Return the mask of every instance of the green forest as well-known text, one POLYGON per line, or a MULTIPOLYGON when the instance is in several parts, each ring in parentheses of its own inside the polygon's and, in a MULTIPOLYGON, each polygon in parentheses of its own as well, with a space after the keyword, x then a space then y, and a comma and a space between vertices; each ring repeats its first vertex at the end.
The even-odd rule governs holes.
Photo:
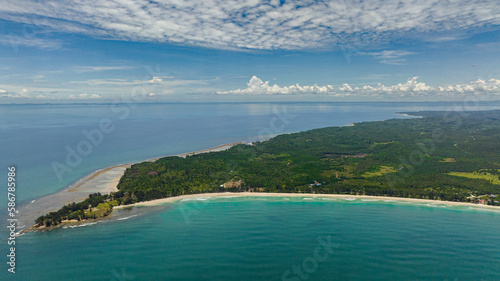
POLYGON ((60 210, 38 218, 36 222, 37 226, 54 226, 65 220, 97 218, 108 215, 114 206, 180 195, 229 191, 234 192, 248 191, 256 192, 371 195, 467 202, 495 205, 500 205, 500 111, 452 112, 427 112, 406 113, 417 118, 394 119, 383 121, 357 123, 353 126, 321 128, 302 132, 280 135, 266 141, 249 144, 241 144, 224 151, 192 155, 185 158, 175 156, 162 158, 154 162, 136 163, 126 170, 118 185, 119 191, 108 195, 94 194, 83 202, 66 205, 60 210))

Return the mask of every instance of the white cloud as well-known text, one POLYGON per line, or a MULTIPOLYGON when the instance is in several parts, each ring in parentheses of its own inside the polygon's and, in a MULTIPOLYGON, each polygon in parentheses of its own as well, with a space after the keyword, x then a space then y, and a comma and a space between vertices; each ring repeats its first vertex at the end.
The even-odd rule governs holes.
POLYGON ((51 40, 39 38, 32 36, 23 36, 5 35, 0 36, 0 44, 12 47, 16 52, 18 47, 35 47, 40 49, 49 50, 56 50, 62 48, 62 42, 58 40, 51 40))
POLYGON ((74 67, 74 70, 79 73, 92 72, 106 71, 117 70, 127 70, 137 68, 133 66, 76 66, 78 67, 74 67))
POLYGON ((16 1, 3 1, 0 10, 0 18, 43 26, 65 32, 85 33, 96 37, 138 41, 168 42, 176 44, 201 46, 213 48, 232 49, 295 49, 328 48, 339 45, 356 48, 367 43, 359 41, 363 34, 368 34, 371 38, 412 33, 426 34, 437 31, 441 34, 451 30, 467 30, 471 28, 496 25, 500 24, 500 7, 497 0, 456 0, 452 1, 428 0, 403 1, 397 0, 335 1, 311 1, 293 0, 268 2, 239 0, 209 0, 203 1, 181 0, 172 1, 124 0, 96 1, 71 0, 67 1, 47 0, 49 1, 20 0, 16 1))
POLYGON ((17 93, 11 93, 6 90, 2 89, 0 89, 0 98, 8 98, 21 99, 30 98, 29 94, 28 96, 27 94, 28 90, 24 88, 17 93))
POLYGON ((0 97, 3 98, 22 98, 21 96, 13 94, 9 94, 4 93, 0 94, 0 97))
POLYGON ((414 77, 409 79, 404 83, 388 86, 379 83, 375 85, 365 85, 354 87, 346 83, 341 86, 328 85, 322 86, 315 85, 309 86, 300 86, 299 84, 288 86, 269 85, 269 81, 263 82, 260 78, 253 76, 248 83, 246 88, 227 91, 220 91, 216 93, 222 95, 226 95, 230 94, 235 95, 320 95, 340 97, 356 97, 388 97, 393 96, 397 97, 434 96, 456 96, 472 94, 477 94, 500 95, 500 80, 495 79, 485 80, 478 79, 465 84, 461 84, 432 87, 423 82, 417 81, 418 77, 414 77))
POLYGON ((84 93, 77 96, 79 97, 77 98, 82 99, 97 99, 101 98, 101 96, 97 94, 93 94, 89 95, 88 93, 84 93))
POLYGON ((205 84, 208 82, 205 80, 195 80, 179 79, 175 79, 171 76, 156 76, 149 80, 137 80, 115 79, 94 79, 79 81, 70 81, 67 83, 74 84, 85 84, 91 86, 134 86, 151 87, 147 84, 156 84, 154 86, 165 86, 172 87, 183 86, 187 86, 197 84, 205 84))
POLYGON ((414 52, 398 50, 383 50, 385 51, 373 52, 360 52, 357 54, 362 55, 367 55, 372 56, 379 60, 380 62, 385 64, 400 65, 405 63, 406 59, 402 57, 415 54, 417 54, 414 52))
POLYGON ((281 87, 275 84, 276 85, 269 86, 269 81, 263 82, 259 77, 253 76, 248 83, 246 89, 240 89, 224 92, 216 92, 219 94, 260 94, 264 95, 273 94, 304 94, 327 93, 333 90, 330 85, 321 87, 316 85, 310 86, 301 86, 298 84, 289 86, 281 87))
POLYGON ((159 83, 163 81, 163 79, 159 77, 153 77, 152 79, 147 82, 150 83, 159 83))
POLYGON ((72 94, 66 97, 68 99, 98 99, 103 98, 100 95, 96 94, 90 94, 90 95, 87 93, 81 93, 83 94, 76 95, 72 94))
POLYGON ((91 80, 77 81, 70 81, 67 83, 74 84, 85 84, 94 86, 109 85, 127 86, 128 85, 137 85, 143 83, 142 81, 128 81, 124 79, 89 79, 91 80))

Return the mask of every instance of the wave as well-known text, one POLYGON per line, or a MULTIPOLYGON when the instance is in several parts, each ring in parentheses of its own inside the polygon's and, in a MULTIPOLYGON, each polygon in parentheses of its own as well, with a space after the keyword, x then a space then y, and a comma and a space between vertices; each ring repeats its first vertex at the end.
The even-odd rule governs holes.
POLYGON ((137 214, 135 215, 130 216, 121 218, 116 219, 118 220, 118 221, 130 219, 130 218, 138 216, 137 214))
POLYGON ((180 200, 181 202, 192 201, 206 201, 210 199, 208 198, 185 198, 180 200))
POLYGON ((71 225, 68 227, 72 228, 75 228, 89 226, 97 224, 97 222, 89 222, 91 223, 86 223, 79 225, 71 225))
POLYGON ((424 204, 424 206, 432 207, 436 208, 434 207, 439 207, 439 205, 430 203, 426 203, 428 204, 424 204))

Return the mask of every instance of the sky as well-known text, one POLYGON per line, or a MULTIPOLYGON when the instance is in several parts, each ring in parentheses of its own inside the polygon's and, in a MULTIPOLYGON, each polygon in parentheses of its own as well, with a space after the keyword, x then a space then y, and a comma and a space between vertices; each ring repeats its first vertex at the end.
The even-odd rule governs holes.
POLYGON ((421 101, 500 100, 500 3, 496 0, 382 0, 288 1, 177 0, 163 1, 121 0, 97 1, 71 0, 62 1, 0 0, 0 103, 89 102, 102 102, 134 100, 138 102, 243 101, 421 101))

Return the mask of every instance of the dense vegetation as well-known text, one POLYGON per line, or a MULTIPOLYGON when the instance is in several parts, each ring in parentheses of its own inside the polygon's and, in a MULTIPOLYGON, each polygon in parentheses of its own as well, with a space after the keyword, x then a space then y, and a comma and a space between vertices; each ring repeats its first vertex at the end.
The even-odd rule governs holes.
POLYGON ((480 112, 428 112, 410 113, 424 118, 398 119, 376 122, 365 122, 346 127, 331 127, 278 136, 270 140, 250 145, 238 145, 226 151, 200 154, 186 157, 166 157, 153 162, 138 163, 126 170, 118 185, 119 191, 108 195, 93 195, 83 202, 65 206, 60 210, 37 219, 37 225, 54 225, 65 219, 83 219, 93 214, 91 210, 100 204, 123 205, 160 198, 188 194, 229 191, 325 193, 391 196, 480 203, 498 205, 500 194, 500 111, 484 111, 480 112))

